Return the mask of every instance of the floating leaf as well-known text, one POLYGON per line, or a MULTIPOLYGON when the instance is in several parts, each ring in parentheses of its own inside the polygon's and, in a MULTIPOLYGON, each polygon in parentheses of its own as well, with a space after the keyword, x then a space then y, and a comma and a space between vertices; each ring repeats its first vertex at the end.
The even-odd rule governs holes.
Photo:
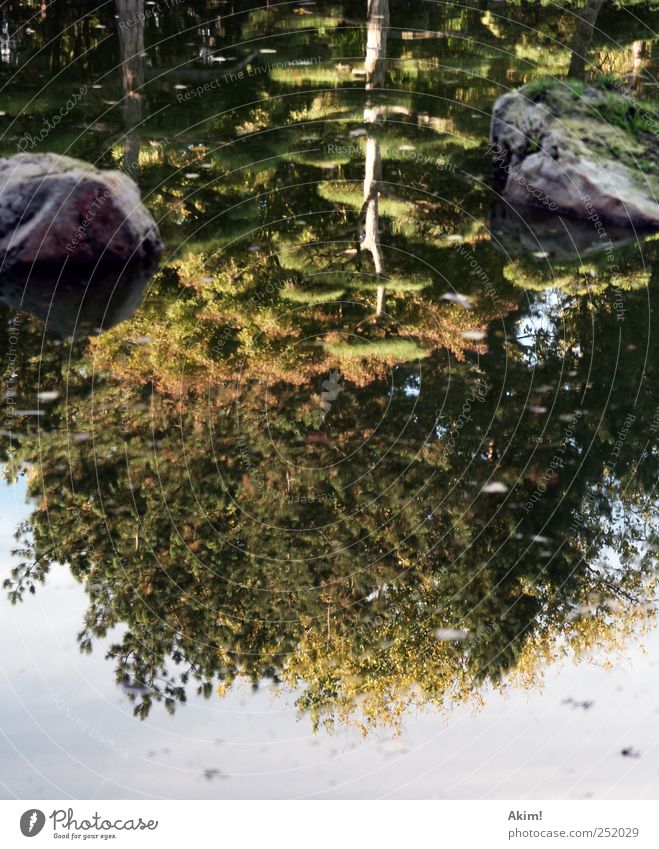
POLYGON ((459 304, 467 309, 472 309, 472 301, 468 296, 457 293, 444 293, 441 297, 442 301, 443 300, 454 302, 459 304))
POLYGON ((462 629, 440 628, 435 631, 435 636, 438 640, 445 641, 462 641, 468 636, 468 632, 462 629))
POLYGON ((481 491, 484 493, 493 494, 502 494, 508 492, 509 488, 507 485, 502 482, 489 482, 483 486, 481 491))

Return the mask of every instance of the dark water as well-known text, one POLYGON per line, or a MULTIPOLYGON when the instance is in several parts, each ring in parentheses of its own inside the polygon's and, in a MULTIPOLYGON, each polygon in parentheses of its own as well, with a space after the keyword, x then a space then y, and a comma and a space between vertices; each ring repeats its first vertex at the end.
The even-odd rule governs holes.
MULTIPOLYGON (((121 3, 105 3, 92 12, 77 2, 8 3, 2 5, 2 154, 50 150, 130 172, 160 227, 167 251, 152 280, 65 280, 52 298, 50 281, 4 281, 1 289, 7 413, 0 448, 8 482, 25 476, 30 506, 5 573, 7 602, 48 594, 53 574, 67 569, 84 588, 86 609, 69 623, 81 647, 117 683, 139 717, 177 710, 198 693, 214 701, 238 679, 281 685, 316 726, 346 721, 364 728, 404 727, 410 707, 459 703, 502 685, 531 686, 560 654, 606 656, 652 622, 654 610, 658 404, 655 304, 659 270, 656 239, 616 233, 612 264, 592 227, 503 206, 489 179, 488 130, 495 97, 530 80, 567 74, 574 23, 573 9, 541 4, 391 2, 389 27, 366 23, 365 3, 287 3, 249 10, 247 3, 121 3), (87 91, 53 129, 46 123, 82 85, 87 91)), ((656 3, 602 9, 589 54, 600 73, 635 74, 638 97, 656 97, 656 3)))

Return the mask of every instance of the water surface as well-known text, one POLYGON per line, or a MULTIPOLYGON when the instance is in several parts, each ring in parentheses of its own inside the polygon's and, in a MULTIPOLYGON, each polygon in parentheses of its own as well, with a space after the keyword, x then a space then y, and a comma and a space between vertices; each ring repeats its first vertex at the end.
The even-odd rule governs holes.
MULTIPOLYGON (((656 336, 657 239, 613 230, 613 264, 593 227, 502 204, 490 177, 488 134, 492 103, 504 91, 547 76, 564 79, 570 63, 574 10, 555 5, 373 2, 369 20, 363 3, 286 3, 255 9, 246 3, 146 4, 125 0, 89 11, 80 2, 3 5, 1 152, 51 150, 127 171, 136 180, 166 242, 165 260, 152 280, 66 277, 54 292, 49 278, 0 282, 7 413, 0 447, 6 477, 4 645, 3 755, 6 796, 383 796, 511 797, 654 796, 657 692, 647 679, 657 660, 654 628, 657 447, 656 336), (49 121, 81 86, 87 91, 51 130, 49 121)), ((624 9, 605 4, 589 50, 598 74, 634 75, 636 97, 655 98, 657 62, 656 3, 642 2, 624 9)))

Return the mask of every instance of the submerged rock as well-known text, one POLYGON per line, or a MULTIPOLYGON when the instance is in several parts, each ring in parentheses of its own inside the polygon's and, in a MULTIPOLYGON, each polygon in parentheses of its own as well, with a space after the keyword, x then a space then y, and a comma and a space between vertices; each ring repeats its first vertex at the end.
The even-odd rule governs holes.
POLYGON ((640 228, 659 228, 659 153, 658 116, 626 94, 605 88, 583 87, 576 83, 533 83, 498 98, 493 109, 491 137, 495 177, 506 201, 590 220, 596 227, 599 221, 640 228))
MULTIPOLYGON (((498 201, 491 205, 489 226, 493 246, 508 257, 523 259, 530 258, 543 261, 581 265, 583 261, 639 242, 639 234, 633 228, 607 223, 605 240, 594 227, 592 221, 564 217, 544 210, 502 201, 498 201)), ((646 233, 646 238, 652 239, 653 235, 646 233)))
POLYGON ((140 305, 146 284, 154 269, 146 263, 132 263, 122 267, 101 264, 92 268, 77 267, 75 274, 54 274, 35 268, 22 273, 18 270, 0 275, 0 302, 14 309, 27 312, 44 322, 44 330, 61 338, 81 338, 97 335, 130 317, 140 305))
POLYGON ((99 262, 155 264, 162 253, 162 245, 156 222, 141 201, 138 187, 128 175, 118 171, 102 171, 83 161, 50 153, 38 154, 23 153, 0 160, 0 272, 10 272, 32 266, 57 266, 68 260, 67 265, 95 264, 99 262))

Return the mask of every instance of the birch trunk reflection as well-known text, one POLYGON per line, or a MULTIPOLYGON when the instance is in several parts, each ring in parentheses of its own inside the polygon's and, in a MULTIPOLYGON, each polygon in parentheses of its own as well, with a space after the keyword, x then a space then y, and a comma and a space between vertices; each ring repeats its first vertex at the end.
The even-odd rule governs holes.
MULTIPOLYGON (((382 167, 380 143, 376 130, 381 120, 381 109, 376 105, 368 104, 364 112, 364 122, 369 128, 366 144, 365 163, 363 222, 363 236, 361 248, 370 252, 373 260, 375 273, 379 279, 384 273, 384 265, 381 246, 379 242, 379 214, 378 203, 382 173, 382 167)), ((387 32, 389 24, 389 9, 388 0, 370 0, 368 5, 367 44, 365 63, 367 91, 383 87, 386 80, 386 58, 387 32)), ((379 285, 377 290, 376 309, 376 316, 381 316, 385 309, 385 285, 379 285)))

